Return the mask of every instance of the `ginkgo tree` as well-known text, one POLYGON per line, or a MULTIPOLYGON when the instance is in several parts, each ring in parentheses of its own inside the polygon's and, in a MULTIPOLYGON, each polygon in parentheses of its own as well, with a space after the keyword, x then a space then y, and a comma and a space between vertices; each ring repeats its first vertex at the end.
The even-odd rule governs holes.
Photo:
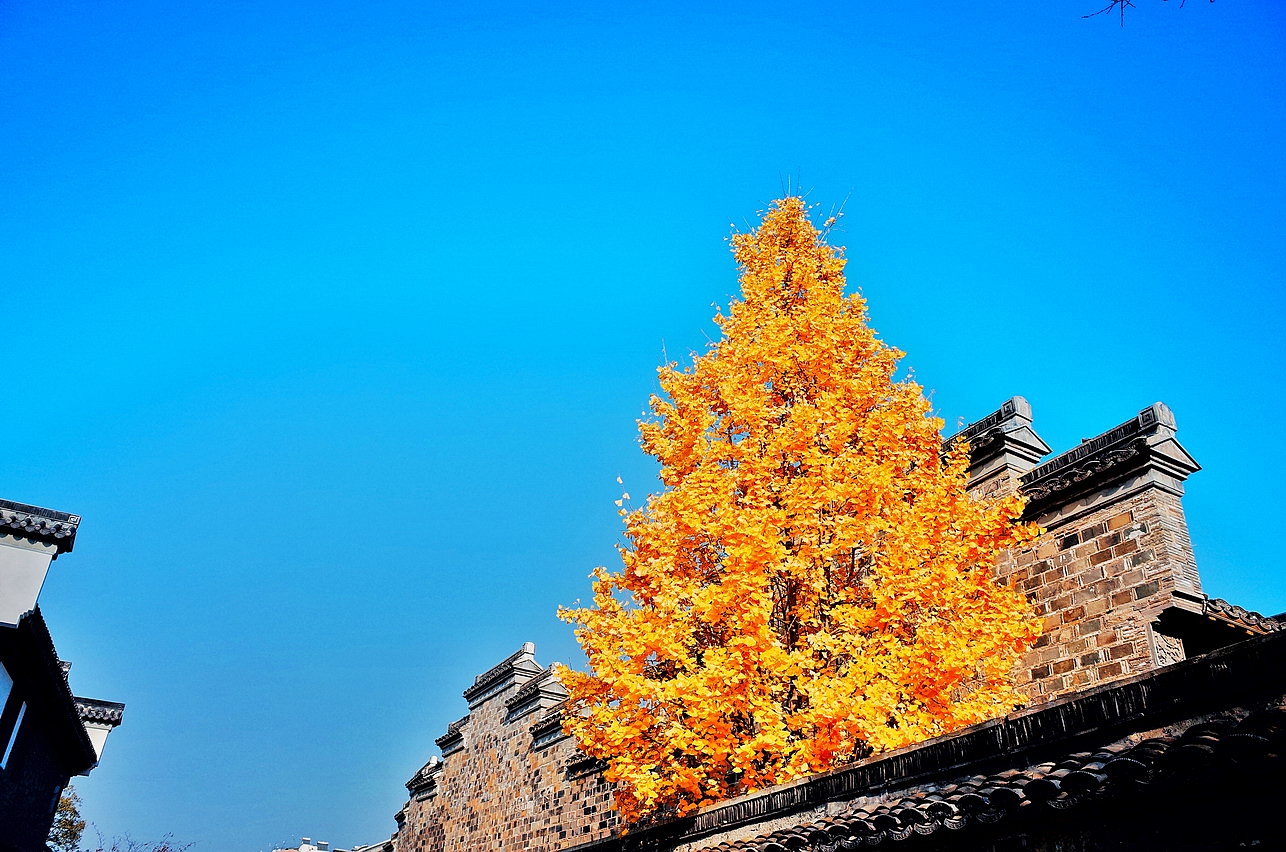
POLYGON ((590 672, 558 672, 571 697, 564 725, 585 753, 604 761, 625 821, 689 812, 696 807, 906 745, 1002 714, 1021 702, 1009 676, 1017 657, 1037 637, 1038 625, 1023 594, 992 579, 997 553, 1029 540, 1038 530, 1020 522, 1021 496, 982 500, 967 492, 967 446, 942 447, 941 426, 917 383, 896 376, 901 353, 875 336, 861 295, 845 292, 843 250, 829 246, 801 197, 775 201, 756 230, 731 238, 743 292, 714 318, 723 335, 685 369, 671 363, 659 369, 661 393, 651 400, 652 417, 640 423, 642 447, 659 461, 662 490, 626 515, 621 569, 594 571, 592 605, 562 609, 588 659, 590 672))

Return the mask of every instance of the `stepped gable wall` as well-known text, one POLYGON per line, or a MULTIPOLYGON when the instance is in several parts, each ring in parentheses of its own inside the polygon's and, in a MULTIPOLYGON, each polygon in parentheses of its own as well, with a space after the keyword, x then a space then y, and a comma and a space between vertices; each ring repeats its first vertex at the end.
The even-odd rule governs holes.
POLYGON ((561 730, 561 706, 567 695, 550 672, 535 662, 535 644, 527 643, 519 651, 479 677, 464 693, 470 711, 436 740, 443 758, 433 757, 407 784, 410 799, 398 814, 397 849, 460 852, 467 850, 550 850, 564 848, 608 835, 618 822, 611 808, 611 792, 596 763, 586 760, 561 730))
MULTIPOLYGON (((1030 499, 1024 516, 1047 530, 1029 546, 1003 555, 996 566, 997 577, 1024 589, 1043 619, 1044 633, 1015 672, 1033 707, 1099 685, 1132 678, 1243 639, 1280 630, 1280 623, 1203 595, 1180 500, 1185 478, 1200 467, 1177 441, 1174 416, 1159 402, 1122 424, 1055 457, 1033 429, 1030 405, 1016 396, 992 414, 945 441, 969 441, 971 490, 992 497, 1021 487, 1030 499)), ((551 673, 536 662, 532 643, 480 676, 464 694, 470 711, 436 741, 443 757, 433 757, 406 785, 411 798, 397 815, 399 852, 458 852, 464 850, 560 850, 608 838, 620 828, 600 766, 585 758, 560 730, 561 710, 566 694, 551 673)))

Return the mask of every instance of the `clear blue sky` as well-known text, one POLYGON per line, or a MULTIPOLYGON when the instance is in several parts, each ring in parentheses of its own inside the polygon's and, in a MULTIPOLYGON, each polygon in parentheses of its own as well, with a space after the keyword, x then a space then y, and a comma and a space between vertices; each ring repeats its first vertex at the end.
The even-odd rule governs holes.
POLYGON ((662 358, 704 347, 714 309, 737 289, 725 238, 789 186, 848 212, 838 233, 881 335, 900 348, 948 422, 980 418, 1014 393, 1031 400, 1039 433, 1060 451, 1162 399, 1177 412, 1181 441, 1207 469, 1190 478, 1186 505, 1207 592, 1265 612, 1286 611, 1282 566, 1283 272, 1286 267, 1286 8, 1278 0, 1139 2, 1126 21, 1080 18, 1104 0, 613 4, 95 0, 7 0, 0 8, 0 342, 9 377, 0 420, 0 496, 84 515, 75 554, 56 562, 41 602, 77 692, 129 704, 100 768, 81 783, 85 815, 107 833, 198 841, 198 852, 255 851, 307 835, 350 846, 388 836, 408 778, 432 752, 472 676, 531 639, 542 661, 577 659, 572 638, 552 613, 586 593, 589 569, 615 560, 617 475, 637 498, 654 483, 633 433, 662 358))

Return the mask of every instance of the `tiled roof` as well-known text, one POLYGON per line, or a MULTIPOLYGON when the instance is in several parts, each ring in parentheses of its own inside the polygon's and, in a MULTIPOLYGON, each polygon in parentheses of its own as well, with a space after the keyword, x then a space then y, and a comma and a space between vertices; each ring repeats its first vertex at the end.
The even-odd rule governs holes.
POLYGON ((408 780, 405 785, 409 792, 413 794, 417 792, 431 788, 436 784, 436 776, 442 771, 444 764, 440 758, 434 756, 408 780))
POLYGON ((37 607, 23 616, 17 628, 0 628, 0 654, 16 682, 22 683, 33 713, 37 713, 53 736, 58 750, 65 757, 68 774, 77 774, 92 768, 98 758, 82 722, 59 661, 47 625, 37 607))
POLYGON ((880 844, 943 831, 958 831, 977 824, 992 824, 1025 811, 1032 814, 1042 809, 1065 810, 1093 801, 1128 795, 1155 782, 1184 780, 1203 773, 1212 765, 1251 764, 1263 768, 1281 763, 1286 737, 1286 702, 1236 722, 1224 720, 1194 724, 1179 736, 1149 738, 1137 744, 1118 743, 1095 752, 1070 753, 1058 762, 1047 762, 1022 770, 1010 770, 991 775, 975 775, 943 784, 927 784, 877 804, 855 804, 848 811, 803 825, 744 840, 705 847, 713 852, 783 852, 796 849, 828 852, 880 844))
POLYGON ((60 553, 72 551, 76 533, 80 520, 79 516, 6 500, 0 500, 0 532, 55 544, 60 553))
POLYGON ((1256 633, 1268 633, 1286 629, 1285 625, 1278 618, 1265 616, 1259 613, 1242 608, 1222 599, 1206 597, 1204 601, 1204 613, 1209 616, 1227 621, 1256 633))
POLYGON ((123 718, 124 704, 119 703, 79 697, 75 697, 75 706, 81 721, 108 724, 114 727, 119 726, 123 718))

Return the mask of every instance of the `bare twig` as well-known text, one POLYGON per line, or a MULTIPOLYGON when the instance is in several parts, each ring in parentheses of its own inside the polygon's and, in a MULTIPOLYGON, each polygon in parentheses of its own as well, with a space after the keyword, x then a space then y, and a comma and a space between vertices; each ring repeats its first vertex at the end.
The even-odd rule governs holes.
POLYGON ((1124 26, 1124 14, 1127 7, 1134 7, 1132 0, 1112 0, 1107 6, 1093 13, 1081 16, 1084 20, 1102 14, 1110 12, 1114 9, 1118 9, 1120 16, 1120 25, 1124 26))
MULTIPOLYGON (((1126 7, 1135 8, 1135 3, 1131 0, 1111 0, 1108 5, 1094 13, 1082 16, 1083 20, 1089 18, 1116 10, 1119 12, 1121 26, 1124 26, 1124 16, 1126 7)), ((1180 0, 1180 9, 1186 5, 1186 0, 1180 0)), ((1212 3, 1216 0, 1208 0, 1212 3)))

